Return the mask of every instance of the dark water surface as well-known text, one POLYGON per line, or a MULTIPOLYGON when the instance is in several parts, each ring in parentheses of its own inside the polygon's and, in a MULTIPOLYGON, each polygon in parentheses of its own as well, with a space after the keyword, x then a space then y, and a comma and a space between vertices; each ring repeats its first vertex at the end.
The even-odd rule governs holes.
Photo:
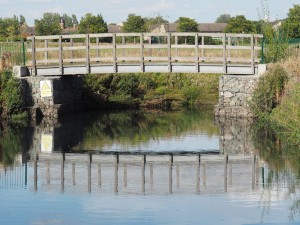
POLYGON ((234 120, 218 121, 213 118, 211 111, 195 112, 141 112, 133 111, 115 112, 93 112, 65 117, 57 121, 41 121, 36 125, 21 124, 12 126, 2 125, 0 136, 0 224, 157 224, 252 225, 257 224, 296 225, 300 224, 300 193, 299 182, 300 162, 295 149, 282 149, 282 142, 276 138, 270 130, 261 128, 248 120, 234 120))

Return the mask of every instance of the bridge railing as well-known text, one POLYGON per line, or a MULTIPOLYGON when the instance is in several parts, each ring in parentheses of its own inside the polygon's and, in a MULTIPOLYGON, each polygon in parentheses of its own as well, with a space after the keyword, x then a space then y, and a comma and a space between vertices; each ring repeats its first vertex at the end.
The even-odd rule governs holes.
POLYGON ((216 72, 229 73, 233 71, 228 68, 240 65, 250 68, 251 73, 255 74, 255 66, 260 60, 261 49, 260 44, 263 36, 255 34, 190 33, 119 33, 115 34, 109 33, 104 34, 85 34, 42 36, 36 36, 29 38, 28 57, 27 66, 32 68, 31 75, 45 75, 45 68, 56 68, 56 75, 72 74, 76 73, 83 74, 102 72, 178 72, 186 70, 190 72, 216 72), (218 67, 219 70, 214 69, 213 66, 218 67), (71 69, 77 66, 77 70, 71 69))

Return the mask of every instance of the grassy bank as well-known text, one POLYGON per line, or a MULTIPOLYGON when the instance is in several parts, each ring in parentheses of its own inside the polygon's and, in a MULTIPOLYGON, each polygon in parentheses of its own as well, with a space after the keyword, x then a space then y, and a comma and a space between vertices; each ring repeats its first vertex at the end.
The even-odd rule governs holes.
POLYGON ((281 144, 295 147, 300 145, 300 84, 299 80, 300 76, 300 64, 298 58, 294 59, 290 59, 284 62, 272 66, 272 67, 260 80, 257 88, 254 92, 252 104, 252 109, 256 116, 258 117, 259 121, 270 124, 277 134, 279 138, 285 142, 281 144))
POLYGON ((89 102, 91 107, 100 108, 140 108, 153 109, 174 110, 184 108, 197 108, 209 105, 215 105, 218 100, 218 83, 220 75, 214 74, 195 74, 163 73, 148 73, 144 74, 114 74, 88 75, 84 77, 84 85, 85 95, 89 102))

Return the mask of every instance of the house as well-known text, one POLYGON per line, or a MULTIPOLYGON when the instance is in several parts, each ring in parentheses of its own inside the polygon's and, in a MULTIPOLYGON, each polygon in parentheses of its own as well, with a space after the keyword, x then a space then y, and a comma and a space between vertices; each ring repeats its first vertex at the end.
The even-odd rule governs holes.
MULTIPOLYGON (((198 31, 202 33, 224 33, 227 23, 199 23, 198 26, 198 31)), ((150 27, 150 32, 153 33, 165 33, 169 32, 174 33, 172 32, 177 32, 178 23, 170 23, 166 24, 163 24, 157 25, 150 27)))

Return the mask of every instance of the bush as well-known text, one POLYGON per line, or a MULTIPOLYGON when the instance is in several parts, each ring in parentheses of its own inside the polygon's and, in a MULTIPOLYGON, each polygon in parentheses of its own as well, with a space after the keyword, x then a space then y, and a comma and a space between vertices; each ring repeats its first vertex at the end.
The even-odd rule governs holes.
POLYGON ((261 77, 256 88, 253 93, 252 101, 250 105, 254 114, 261 119, 267 119, 272 111, 281 101, 285 85, 287 84, 289 78, 287 73, 281 66, 277 65, 268 71, 265 75, 261 77))
POLYGON ((22 100, 20 84, 16 78, 14 78, 11 71, 5 70, 7 71, 2 71, 0 76, 0 102, 1 114, 5 117, 11 117, 12 115, 21 113, 22 105, 22 100))

